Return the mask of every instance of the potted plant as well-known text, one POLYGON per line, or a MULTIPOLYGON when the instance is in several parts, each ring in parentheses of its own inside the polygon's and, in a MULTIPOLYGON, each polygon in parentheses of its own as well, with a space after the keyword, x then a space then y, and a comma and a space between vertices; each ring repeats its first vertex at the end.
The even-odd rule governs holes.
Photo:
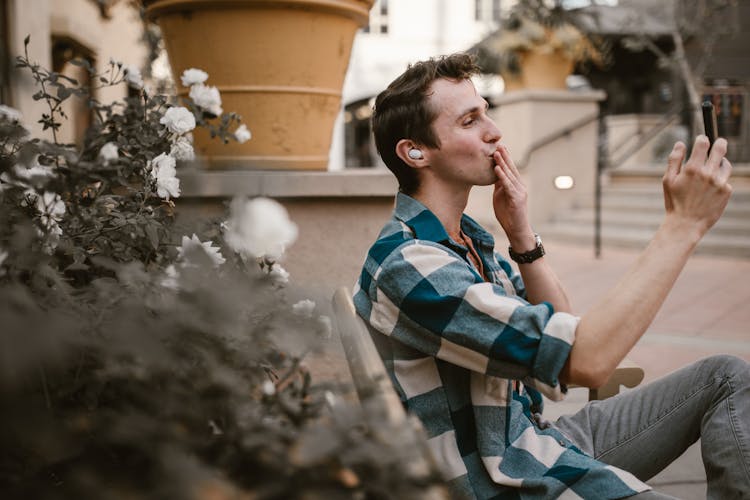
MULTIPOLYGON (((206 158, 211 168, 237 168, 326 170, 334 121, 340 109, 341 91, 356 30, 367 23, 373 0, 151 0, 144 2, 147 17, 157 22, 161 29, 173 73, 176 77, 194 65, 207 71, 211 76, 210 86, 216 86, 224 97, 223 106, 237 111, 256 133, 250 143, 224 146, 211 141, 205 133, 196 133, 196 152, 206 158)), ((184 96, 189 90, 175 78, 179 93, 184 96)))
POLYGON ((603 58, 602 51, 581 28, 580 12, 565 10, 559 0, 551 6, 543 0, 520 0, 514 7, 507 19, 502 23, 501 28, 478 44, 477 49, 479 64, 487 71, 501 74, 505 80, 506 90, 516 90, 522 88, 547 89, 566 89, 566 76, 571 74, 575 64, 583 62, 601 63, 603 58))

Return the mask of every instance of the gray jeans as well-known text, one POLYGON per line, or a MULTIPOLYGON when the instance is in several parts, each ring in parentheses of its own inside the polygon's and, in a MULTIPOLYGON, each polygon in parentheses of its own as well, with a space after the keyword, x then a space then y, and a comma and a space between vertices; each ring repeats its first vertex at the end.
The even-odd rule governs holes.
MULTIPOLYGON (((599 460, 630 472, 645 482, 661 471, 701 437, 702 458, 707 475, 707 498, 721 500, 750 498, 750 364, 736 357, 722 355, 706 358, 642 387, 603 401, 593 401, 574 415, 560 417, 554 425, 580 448, 599 460)), ((632 497, 639 500, 646 499, 673 498, 654 491, 632 497)))

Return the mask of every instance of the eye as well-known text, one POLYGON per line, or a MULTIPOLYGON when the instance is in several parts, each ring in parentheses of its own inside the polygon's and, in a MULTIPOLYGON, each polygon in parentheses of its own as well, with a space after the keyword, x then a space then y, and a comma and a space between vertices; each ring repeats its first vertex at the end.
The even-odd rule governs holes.
POLYGON ((476 122, 476 118, 473 116, 469 116, 471 117, 467 117, 463 122, 463 126, 467 126, 471 125, 476 122))

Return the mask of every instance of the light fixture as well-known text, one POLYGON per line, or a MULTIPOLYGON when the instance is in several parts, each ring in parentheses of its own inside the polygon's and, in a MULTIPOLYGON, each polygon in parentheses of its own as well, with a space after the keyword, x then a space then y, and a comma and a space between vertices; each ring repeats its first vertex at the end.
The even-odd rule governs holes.
POLYGON ((574 187, 574 180, 572 176, 566 175, 561 175, 555 177, 553 182, 556 189, 562 190, 566 190, 570 189, 574 187))

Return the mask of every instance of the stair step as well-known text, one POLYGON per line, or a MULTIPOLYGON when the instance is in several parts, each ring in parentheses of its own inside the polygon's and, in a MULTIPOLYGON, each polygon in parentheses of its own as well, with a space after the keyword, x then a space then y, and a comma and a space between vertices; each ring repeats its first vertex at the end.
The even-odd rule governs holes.
MULTIPOLYGON (((750 258, 750 236, 732 235, 717 235, 709 232, 701 241, 696 249, 696 253, 731 256, 750 258)), ((654 231, 650 229, 634 228, 627 229, 602 227, 602 245, 609 246, 639 248, 644 248, 653 237, 654 231)), ((593 246, 594 235, 593 226, 575 225, 567 225, 561 226, 554 224, 546 224, 539 228, 540 233, 544 234, 544 238, 569 242, 591 241, 593 246)))
MULTIPOLYGON (((649 183, 647 184, 610 184, 602 187, 602 191, 603 195, 610 195, 638 197, 656 197, 661 200, 663 197, 663 192, 661 184, 655 184, 649 183)), ((746 187, 735 187, 730 200, 746 203, 744 202, 750 202, 750 190, 746 187)))
MULTIPOLYGON (((616 169, 607 172, 608 177, 614 181, 633 182, 634 180, 661 179, 665 171, 666 164, 649 164, 616 169)), ((750 164, 746 163, 734 163, 732 166, 732 178, 743 180, 750 177, 750 164)))
MULTIPOLYGON (((606 185, 602 186, 601 215, 602 245, 607 246, 645 248, 664 218, 664 203, 661 179, 664 170, 662 166, 645 165, 638 168, 608 172, 606 185)), ((717 223, 705 236, 696 248, 696 252, 717 255, 725 255, 750 258, 750 165, 733 165, 733 192, 725 212, 717 223)), ((594 209, 593 200, 556 215, 553 220, 537 229, 547 238, 573 242, 590 241, 593 246, 594 238, 594 209)))
MULTIPOLYGON (((635 215, 641 215, 645 213, 655 213, 662 214, 664 211, 664 201, 660 198, 642 198, 632 199, 615 196, 603 195, 601 205, 603 211, 627 213, 635 215)), ((748 220, 748 226, 750 229, 750 202, 739 201, 730 199, 730 201, 725 209, 724 216, 731 218, 743 218, 748 220)), ((593 211, 593 204, 589 205, 578 205, 575 209, 587 209, 593 211)))
MULTIPOLYGON (((601 223, 603 227, 626 229, 631 228, 641 228, 655 231, 664 219, 663 211, 659 213, 650 213, 636 214, 619 211, 603 211, 601 215, 601 223)), ((743 235, 750 236, 750 217, 732 217, 725 214, 708 233, 711 234, 743 235)), ((590 228, 594 228, 594 212, 590 209, 580 209, 567 212, 552 220, 552 224, 557 226, 570 225, 580 225, 590 228)))

